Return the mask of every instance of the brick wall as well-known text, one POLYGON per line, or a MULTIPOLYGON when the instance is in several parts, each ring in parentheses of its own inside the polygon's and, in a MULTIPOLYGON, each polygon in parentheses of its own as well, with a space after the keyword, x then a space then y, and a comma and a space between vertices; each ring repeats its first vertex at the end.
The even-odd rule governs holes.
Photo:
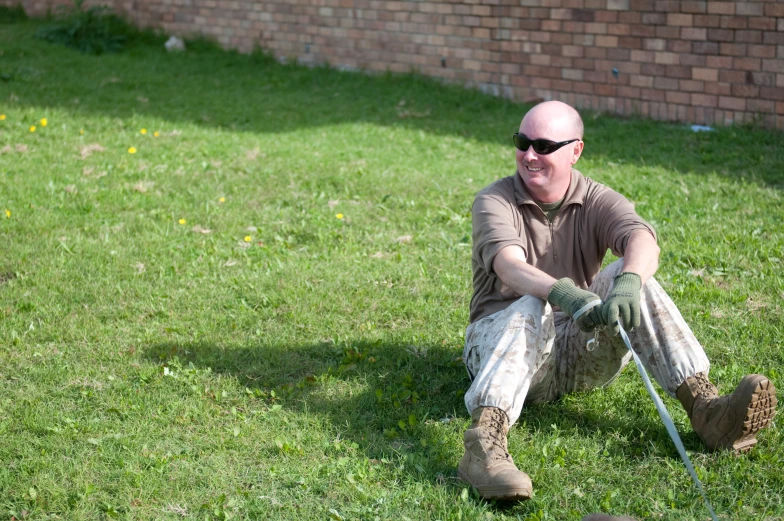
MULTIPOLYGON (((419 72, 519 100, 560 99, 580 108, 709 125, 752 122, 784 129, 784 0, 290 0, 112 0, 104 1, 141 26, 159 27, 172 34, 191 35, 198 33, 214 38, 226 47, 249 51, 258 45, 281 58, 312 64, 325 62, 337 67, 375 71, 419 72)), ((57 0, 21 0, 28 12, 40 13, 57 0)), ((0 0, 2 4, 18 4, 20 0, 0 0)))

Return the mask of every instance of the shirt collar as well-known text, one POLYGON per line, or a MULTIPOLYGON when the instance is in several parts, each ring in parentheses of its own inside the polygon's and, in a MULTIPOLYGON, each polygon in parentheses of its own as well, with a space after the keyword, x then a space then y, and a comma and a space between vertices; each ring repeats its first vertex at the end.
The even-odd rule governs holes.
MULTIPOLYGON (((569 187, 566 193, 562 207, 565 207, 570 204, 583 204, 584 199, 587 192, 586 180, 578 170, 572 168, 571 173, 571 179, 569 187)), ((514 192, 517 205, 530 204, 536 205, 536 201, 530 195, 519 173, 515 171, 514 178, 514 192)))

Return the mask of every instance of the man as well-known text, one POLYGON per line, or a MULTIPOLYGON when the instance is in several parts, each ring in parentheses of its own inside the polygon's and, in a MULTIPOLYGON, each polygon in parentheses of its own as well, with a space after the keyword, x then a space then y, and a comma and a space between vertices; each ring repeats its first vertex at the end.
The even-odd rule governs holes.
POLYGON ((515 137, 517 173, 499 180, 479 192, 473 204, 473 294, 463 357, 472 383, 464 398, 473 423, 464 435, 465 453, 458 467, 458 476, 475 487, 484 498, 506 500, 529 499, 533 490, 529 477, 515 466, 507 450, 507 430, 518 418, 524 403, 551 401, 566 393, 584 391, 611 383, 632 357, 618 335, 619 322, 629 334, 633 347, 661 387, 683 404, 694 429, 709 449, 749 450, 756 442, 755 433, 768 425, 775 412, 776 399, 774 385, 763 375, 747 375, 731 395, 720 397, 708 378, 709 360, 672 301, 652 277, 658 266, 659 249, 654 229, 635 213, 632 203, 616 192, 585 177, 573 168, 583 150, 583 123, 577 111, 562 102, 552 101, 539 104, 526 114, 515 137), (601 271, 602 261, 608 249, 620 258, 601 271), (586 346, 598 327, 598 343, 586 346))

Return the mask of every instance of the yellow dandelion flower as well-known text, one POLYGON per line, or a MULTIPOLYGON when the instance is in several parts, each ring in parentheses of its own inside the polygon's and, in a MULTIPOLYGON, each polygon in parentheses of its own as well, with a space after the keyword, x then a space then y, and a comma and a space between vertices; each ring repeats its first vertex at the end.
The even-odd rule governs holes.
POLYGON ((220 197, 219 199, 219 203, 221 203, 225 202, 225 197, 220 197))
POLYGON ((10 218, 11 214, 11 211, 7 209, 6 208, 5 213, 7 218, 10 218))
POLYGON ((244 239, 245 242, 250 242, 252 241, 252 237, 250 236, 245 236, 244 239))
POLYGON ((186 224, 186 219, 182 218, 180 218, 178 222, 182 225, 186 224))
POLYGON ((144 135, 147 134, 147 130, 146 128, 142 128, 140 131, 140 134, 144 135))
POLYGON ((36 130, 36 126, 32 125, 34 126, 30 126, 29 131, 31 132, 35 132, 36 130))
POLYGON ((6 119, 6 115, 4 114, 0 114, 0 120, 4 120, 6 119))
POLYGON ((80 129, 79 133, 81 134, 79 135, 84 135, 85 132, 84 129, 80 129))
POLYGON ((153 137, 159 137, 159 135, 160 135, 158 131, 155 131, 153 135, 155 136, 153 137))
POLYGON ((138 150, 134 147, 129 147, 128 149, 128 153, 131 154, 135 154, 137 151, 138 150))
POLYGON ((42 127, 46 127, 48 123, 48 122, 47 118, 42 118, 40 121, 40 123, 42 127))
POLYGON ((341 213, 339 213, 334 216, 338 219, 343 219, 344 217, 345 216, 341 213))

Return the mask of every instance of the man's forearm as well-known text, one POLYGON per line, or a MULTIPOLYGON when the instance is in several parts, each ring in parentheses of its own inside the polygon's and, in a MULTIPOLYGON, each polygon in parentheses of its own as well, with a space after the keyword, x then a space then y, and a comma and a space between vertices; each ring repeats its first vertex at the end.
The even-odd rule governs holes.
POLYGON ((496 256, 493 262, 493 269, 503 284, 511 289, 520 296, 531 295, 546 300, 551 289, 556 279, 527 263, 522 249, 517 246, 508 246, 500 251, 496 256))
POLYGON ((631 272, 640 275, 643 285, 651 277, 652 277, 657 270, 660 250, 653 237, 648 231, 642 230, 635 230, 629 237, 623 259, 623 265, 622 272, 631 272))

